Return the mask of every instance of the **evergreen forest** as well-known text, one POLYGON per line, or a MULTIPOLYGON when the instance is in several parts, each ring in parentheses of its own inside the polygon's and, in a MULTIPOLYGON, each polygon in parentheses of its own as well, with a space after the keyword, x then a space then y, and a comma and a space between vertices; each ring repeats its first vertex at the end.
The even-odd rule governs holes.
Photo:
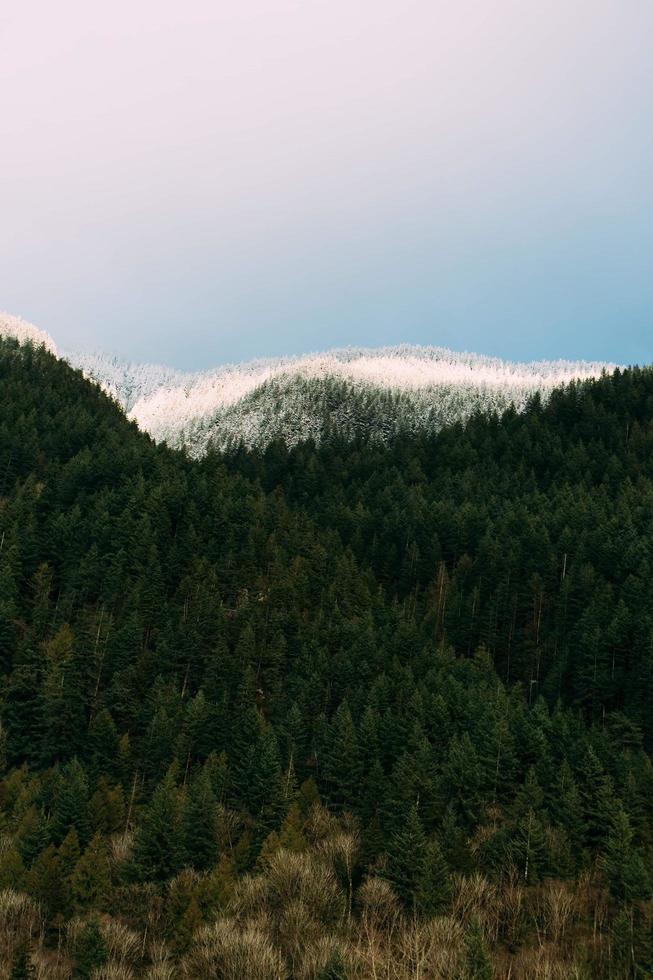
POLYGON ((101 389, 44 348, 0 338, 0 979, 177 980, 645 980, 653 970, 653 369, 630 369, 557 388, 545 404, 534 394, 523 412, 482 413, 434 432, 396 432, 386 446, 364 436, 213 451, 200 460, 151 441, 101 389))

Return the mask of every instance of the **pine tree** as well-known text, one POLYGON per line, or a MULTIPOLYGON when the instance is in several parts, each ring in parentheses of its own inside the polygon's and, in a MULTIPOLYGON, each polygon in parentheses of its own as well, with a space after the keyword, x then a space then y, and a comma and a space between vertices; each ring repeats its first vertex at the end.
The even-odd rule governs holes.
POLYGON ((253 761, 250 797, 254 813, 260 825, 261 833, 268 831, 279 823, 284 807, 284 781, 281 768, 278 746, 275 734, 271 726, 267 726, 261 736, 259 752, 253 761))
POLYGON ((62 875, 67 880, 72 874, 76 865, 80 858, 80 853, 79 840, 75 829, 71 828, 58 849, 58 855, 61 867, 62 875))
POLYGON ((480 792, 481 782, 481 773, 476 751, 467 731, 461 737, 454 736, 450 744, 444 775, 448 792, 456 804, 456 809, 463 826, 470 827, 477 821, 479 815, 481 798, 480 792))
POLYGON ((415 904, 417 911, 426 915, 432 915, 441 914, 447 907, 451 899, 452 891, 450 873, 439 843, 436 839, 431 839, 425 847, 421 871, 416 881, 415 904))
POLYGON ((244 670, 238 692, 232 726, 232 735, 229 755, 229 764, 232 790, 235 802, 254 810, 256 801, 251 799, 252 776, 254 765, 260 745, 262 723, 256 706, 255 679, 251 667, 244 670))
POLYGON ((417 805, 412 805, 408 811, 406 818, 391 838, 388 849, 385 877, 390 881, 401 901, 409 908, 415 908, 418 889, 423 879, 426 848, 426 837, 418 813, 417 805))
POLYGON ((75 828, 80 844, 84 845, 88 841, 90 834, 90 827, 88 813, 88 784, 85 771, 76 758, 62 768, 56 783, 50 823, 50 839, 56 844, 61 843, 70 829, 75 828))
POLYGON ((171 774, 168 774, 155 790, 150 803, 143 812, 134 843, 133 869, 138 881, 163 881, 175 874, 181 865, 182 851, 180 820, 179 794, 171 774))
POLYGON ((620 808, 613 817, 606 841, 603 865, 610 892, 615 899, 628 902, 645 900, 651 897, 652 891, 651 877, 641 856, 633 844, 633 835, 628 817, 624 810, 620 808))
POLYGON ((581 797, 569 763, 564 759, 560 767, 554 790, 549 801, 549 807, 554 823, 561 825, 564 829, 569 840, 576 867, 582 863, 582 850, 584 846, 587 831, 587 827, 583 817, 583 806, 581 797))
POLYGON ((196 899, 192 897, 181 917, 176 924, 174 933, 173 944, 175 951, 178 955, 185 953, 192 944, 193 937, 202 924, 202 917, 200 909, 196 899))
POLYGON ((493 980, 494 973, 481 926, 477 920, 473 919, 468 928, 465 940, 465 971, 459 980, 493 980))
POLYGON ((104 776, 99 779, 96 790, 89 803, 89 814, 93 829, 105 835, 109 835, 125 829, 125 801, 123 788, 121 782, 112 786, 104 776))
POLYGON ((329 797, 332 803, 340 805, 347 804, 352 805, 358 797, 361 774, 358 741, 356 730, 348 703, 344 700, 336 711, 330 726, 329 735, 323 766, 325 778, 329 787, 329 797))
POLYGON ((110 869, 110 864, 105 841, 98 832, 90 842, 83 855, 79 859, 72 874, 70 883, 72 896, 79 910, 101 908, 109 893, 111 884, 110 869))
POLYGON ((613 818, 618 808, 613 786, 594 750, 590 746, 582 755, 579 770, 579 786, 583 803, 584 819, 587 826, 587 836, 589 844, 595 848, 599 847, 604 841, 613 818))
POLYGON ((27 876, 27 887, 30 894, 39 901, 48 919, 52 919, 65 908, 67 897, 67 888, 62 876, 61 863, 55 845, 49 845, 35 860, 27 876))
POLYGON ((24 815, 19 825, 17 835, 19 853, 25 867, 29 868, 47 845, 50 839, 49 826, 42 812, 32 805, 24 815))
POLYGON ((43 729, 41 748, 43 763, 69 759, 80 750, 86 725, 85 716, 83 670, 72 631, 65 623, 46 646, 46 671, 41 690, 41 713, 43 729))
POLYGON ((19 851, 16 847, 9 847, 0 857, 0 889, 11 888, 17 890, 23 890, 25 877, 25 867, 19 851))
POLYGON ((74 980, 90 980, 95 970, 105 965, 108 960, 108 949, 96 920, 91 920, 84 926, 75 943, 75 965, 73 975, 74 980))
POLYGON ((109 777, 117 775, 118 733, 110 712, 106 709, 102 709, 90 723, 87 741, 87 757, 90 761, 91 772, 99 776, 109 777))
POLYGON ((184 864, 199 871, 208 871, 217 863, 218 857, 216 802, 208 769, 204 768, 191 781, 184 806, 182 823, 183 851, 184 864))

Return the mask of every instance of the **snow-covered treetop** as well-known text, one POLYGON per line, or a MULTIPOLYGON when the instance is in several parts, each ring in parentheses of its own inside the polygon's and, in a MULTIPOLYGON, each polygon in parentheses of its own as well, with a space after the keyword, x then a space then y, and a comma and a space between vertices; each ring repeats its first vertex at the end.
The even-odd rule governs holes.
POLYGON ((323 422, 315 416, 316 408, 305 382, 343 381, 352 392, 402 392, 412 404, 410 415, 415 427, 424 424, 432 428, 456 418, 464 418, 475 408, 501 409, 512 403, 521 408, 536 390, 545 395, 553 388, 571 380, 596 376, 613 365, 586 362, 546 361, 519 364, 470 353, 457 353, 444 348, 403 345, 376 349, 350 348, 302 356, 260 360, 221 367, 196 374, 184 374, 161 366, 126 364, 102 355, 69 356, 72 363, 105 387, 139 425, 156 439, 176 446, 187 445, 199 456, 211 444, 223 445, 241 439, 248 445, 261 445, 277 437, 293 443, 303 436, 293 418, 303 420, 301 429, 318 439, 323 422))
POLYGON ((44 345, 47 349, 56 355, 57 351, 55 343, 47 333, 37 328, 20 317, 5 313, 0 311, 0 335, 8 336, 16 339, 21 343, 30 343, 36 346, 44 345))
MULTIPOLYGON (((70 364, 101 385, 141 427, 155 439, 202 456, 210 446, 222 448, 241 441, 248 446, 263 446, 278 438, 292 444, 309 437, 318 441, 327 430, 348 437, 364 433, 384 441, 399 432, 433 430, 456 421, 463 421, 475 411, 501 411, 512 404, 520 411, 536 391, 545 399, 554 387, 572 380, 589 378, 614 369, 616 365, 591 362, 546 361, 515 363, 471 353, 458 353, 439 347, 401 345, 376 349, 349 348, 298 356, 229 364, 193 375, 155 364, 130 363, 102 353, 69 353, 64 355, 70 364)), ((56 348, 49 335, 21 319, 0 313, 0 332, 28 342, 44 345, 55 354, 56 348)))

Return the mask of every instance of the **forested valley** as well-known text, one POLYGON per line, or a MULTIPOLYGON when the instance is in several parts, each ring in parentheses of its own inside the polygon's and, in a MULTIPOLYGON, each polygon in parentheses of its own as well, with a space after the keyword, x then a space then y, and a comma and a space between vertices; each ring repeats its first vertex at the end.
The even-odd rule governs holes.
POLYGON ((101 390, 43 348, 0 340, 0 977, 267 980, 623 980, 653 975, 653 369, 630 369, 557 389, 544 405, 536 394, 524 413, 477 414, 436 434, 398 433, 387 447, 363 438, 215 453, 197 461, 150 440, 101 390))

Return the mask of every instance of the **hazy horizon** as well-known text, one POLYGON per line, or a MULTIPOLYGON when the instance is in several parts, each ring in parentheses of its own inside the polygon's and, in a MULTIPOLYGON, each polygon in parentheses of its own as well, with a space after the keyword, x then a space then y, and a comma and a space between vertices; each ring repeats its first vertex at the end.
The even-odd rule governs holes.
POLYGON ((459 3, 321 0, 244 0, 239 5, 145 0, 99 8, 74 0, 28 0, 0 13, 0 209, 0 306, 49 332, 62 349, 104 350, 128 359, 192 370, 259 357, 300 354, 337 347, 426 344, 523 361, 560 358, 642 363, 653 362, 653 182, 653 63, 649 55, 653 10, 650 4, 553 0, 545 7, 516 0, 463 0, 459 3))

